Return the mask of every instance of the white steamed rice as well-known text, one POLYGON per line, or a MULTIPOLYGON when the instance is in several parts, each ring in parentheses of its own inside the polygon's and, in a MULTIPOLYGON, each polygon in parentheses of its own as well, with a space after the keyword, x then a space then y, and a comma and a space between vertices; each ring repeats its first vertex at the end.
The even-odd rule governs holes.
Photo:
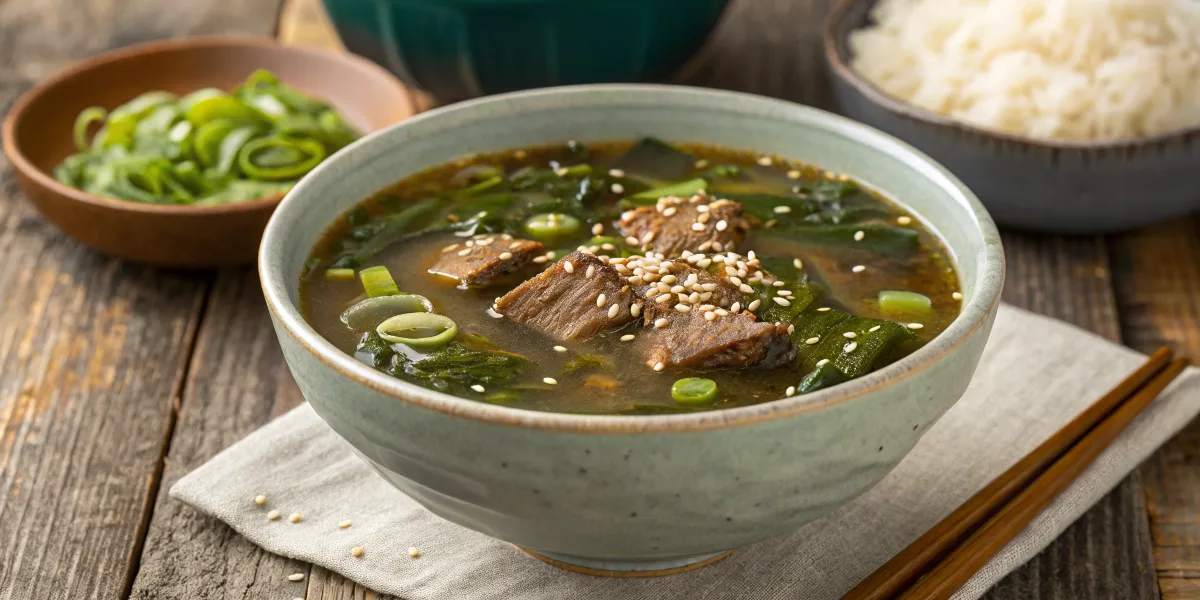
POLYGON ((881 0, 872 11, 873 25, 851 34, 852 67, 882 90, 912 104, 979 127, 1042 139, 1083 141, 1134 138, 1200 125, 1200 3, 1195 0, 881 0))

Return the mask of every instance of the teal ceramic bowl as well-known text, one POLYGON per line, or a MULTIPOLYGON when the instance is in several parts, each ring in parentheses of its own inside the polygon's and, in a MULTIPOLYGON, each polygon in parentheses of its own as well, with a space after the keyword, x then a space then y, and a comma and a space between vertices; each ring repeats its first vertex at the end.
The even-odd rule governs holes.
MULTIPOLYGON (((560 562, 598 570, 648 572, 703 563, 733 549, 794 530, 864 493, 894 468, 967 387, 988 337, 1005 275, 1001 243, 991 219, 973 195, 942 167, 898 140, 850 120, 804 106, 740 93, 654 85, 591 85, 506 94, 434 110, 367 137, 339 152, 305 177, 285 198, 266 229, 259 264, 264 292, 285 357, 302 392, 320 416, 382 477, 444 519, 523 547, 560 562), (400 178, 466 155, 571 140, 630 139, 640 135, 750 149, 800 160, 845 173, 897 199, 944 240, 956 264, 965 298, 962 314, 926 347, 880 371, 824 391, 747 407, 682 415, 598 416, 535 412, 457 398, 391 378, 360 363, 319 336, 304 320, 298 307, 298 281, 305 261, 327 225, 368 196, 400 178)), ((408 276, 399 265, 391 267, 399 280, 408 276)))
POLYGON ((549 86, 590 83, 657 81, 673 75, 696 53, 714 29, 728 0, 323 0, 328 13, 347 49, 385 66, 407 83, 425 90, 444 103, 491 94, 549 86))

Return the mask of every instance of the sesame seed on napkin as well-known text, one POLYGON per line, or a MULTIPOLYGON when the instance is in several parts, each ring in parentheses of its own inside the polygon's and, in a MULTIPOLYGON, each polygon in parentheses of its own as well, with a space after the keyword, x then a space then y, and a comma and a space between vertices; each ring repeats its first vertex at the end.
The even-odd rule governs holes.
MULTIPOLYGON (((866 494, 801 530, 735 551, 729 558, 691 572, 653 579, 608 579, 570 573, 545 564, 504 543, 437 518, 375 475, 307 405, 301 406, 230 447, 173 486, 169 495, 217 518, 268 551, 320 565, 368 587, 408 600, 563 599, 681 600, 701 597, 712 600, 836 599, 1077 415, 1145 360, 1142 355, 1064 323, 1002 305, 980 365, 964 397, 939 420, 898 467, 866 494), (262 506, 253 501, 258 493, 268 497, 262 506), (273 509, 283 516, 275 521, 266 517, 273 509), (301 513, 301 522, 288 523, 291 514, 301 513), (355 546, 363 547, 362 557, 351 556, 355 546), (419 558, 410 557, 410 548, 419 548, 419 558)), ((974 599, 1044 547, 1200 412, 1200 371, 1190 368, 1061 496, 954 596, 958 599, 974 599)))

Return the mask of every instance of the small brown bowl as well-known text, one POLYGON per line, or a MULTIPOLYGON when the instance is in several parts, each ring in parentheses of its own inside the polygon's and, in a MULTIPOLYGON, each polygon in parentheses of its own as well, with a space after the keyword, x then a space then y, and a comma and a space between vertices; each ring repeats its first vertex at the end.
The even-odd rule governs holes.
POLYGON ((21 97, 2 124, 3 149, 15 169, 19 185, 43 216, 69 235, 99 251, 122 259, 172 267, 199 268, 254 263, 263 229, 282 196, 218 206, 155 205, 101 197, 61 184, 51 176, 54 168, 75 151, 71 132, 76 115, 89 105, 110 110, 141 93, 157 89, 182 95, 206 86, 232 90, 257 68, 268 69, 288 85, 331 104, 349 123, 364 134, 390 125, 412 115, 407 89, 386 70, 354 55, 283 46, 269 39, 210 37, 151 42, 92 57, 42 82, 21 97))

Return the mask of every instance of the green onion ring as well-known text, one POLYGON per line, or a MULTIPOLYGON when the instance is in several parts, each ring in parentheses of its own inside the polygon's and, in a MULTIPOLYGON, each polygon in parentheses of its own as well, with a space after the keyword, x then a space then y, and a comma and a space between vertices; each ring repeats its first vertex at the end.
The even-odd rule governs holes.
POLYGON ((87 137, 88 130, 92 124, 99 122, 101 123, 107 118, 108 114, 102 107, 90 107, 83 110, 76 118, 73 129, 73 137, 76 148, 83 153, 89 149, 89 143, 87 137))
POLYGON ((355 331, 369 331, 375 329, 384 321, 391 317, 401 314, 421 312, 432 312, 432 304, 428 299, 422 296, 413 294, 396 295, 368 298, 358 302, 342 313, 340 319, 346 326, 355 331))
POLYGON ((297 179, 318 165, 327 155, 324 146, 318 141, 311 139, 295 139, 276 136, 255 139, 244 145, 238 155, 238 166, 245 176, 255 179, 276 181, 297 179), (256 155, 274 150, 298 150, 303 159, 286 165, 276 166, 268 166, 255 161, 256 155))
POLYGON ((400 343, 418 349, 433 349, 446 344, 453 340, 457 334, 457 326, 454 321, 443 315, 432 313, 418 313, 414 312, 397 315, 386 320, 377 327, 376 331, 381 338, 392 343, 400 343), (442 329, 439 333, 432 336, 420 338, 405 337, 399 334, 418 329, 442 329))

